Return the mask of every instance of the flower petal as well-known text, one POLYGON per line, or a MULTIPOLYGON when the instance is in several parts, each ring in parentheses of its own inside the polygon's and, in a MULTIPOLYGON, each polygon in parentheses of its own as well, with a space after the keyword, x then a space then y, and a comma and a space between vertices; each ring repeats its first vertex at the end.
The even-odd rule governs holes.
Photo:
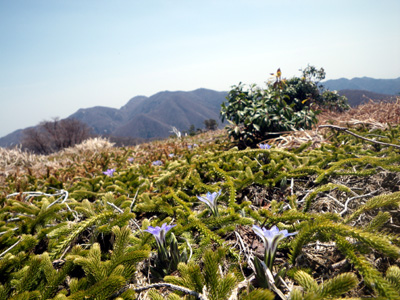
POLYGON ((265 240, 265 236, 263 231, 262 228, 258 227, 260 226, 255 225, 254 224, 252 228, 253 230, 263 241, 265 240))
POLYGON ((210 203, 209 199, 201 196, 197 196, 198 199, 203 202, 209 206, 213 205, 211 204, 213 203, 210 203))

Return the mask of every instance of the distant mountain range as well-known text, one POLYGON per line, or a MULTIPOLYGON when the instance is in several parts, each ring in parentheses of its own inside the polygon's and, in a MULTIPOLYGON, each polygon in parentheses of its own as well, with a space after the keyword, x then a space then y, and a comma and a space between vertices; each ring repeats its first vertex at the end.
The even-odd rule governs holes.
POLYGON ((353 107, 357 106, 361 104, 369 102, 370 100, 377 101, 394 101, 397 97, 394 95, 382 94, 364 90, 354 90, 342 89, 344 90, 339 90, 339 94, 346 97, 350 106, 353 107))
POLYGON ((343 78, 332 80, 328 80, 321 83, 324 87, 330 90, 338 90, 336 91, 345 90, 363 90, 383 94, 395 95, 399 95, 400 91, 400 77, 393 79, 376 79, 368 77, 363 77, 361 78, 357 78, 349 79, 343 78))
MULTIPOLYGON (((219 121, 221 104, 226 100, 227 92, 221 92, 202 88, 188 92, 180 91, 172 92, 168 91, 160 92, 150 97, 142 96, 137 96, 129 100, 127 104, 119 109, 99 106, 79 110, 68 117, 77 119, 85 123, 92 128, 94 133, 99 135, 114 136, 128 139, 133 138, 144 139, 168 137, 171 133, 172 125, 181 131, 188 130, 192 124, 197 128, 204 128, 204 120, 211 119, 219 121)), ((340 94, 347 97, 351 106, 356 106, 371 99, 376 100, 390 100, 400 93, 400 77, 396 79, 375 79, 367 77, 360 78, 328 80, 321 83, 330 90, 338 90, 340 94)), ((23 130, 19 129, 0 139, 0 147, 9 147, 19 143, 23 130)))
POLYGON ((154 138, 161 137, 166 137, 171 135, 172 125, 181 131, 188 130, 192 124, 197 128, 204 128, 204 120, 209 119, 219 120, 219 115, 220 107, 225 98, 227 93, 204 89, 198 89, 190 92, 185 92, 181 91, 173 92, 166 91, 158 93, 150 97, 140 96, 135 97, 128 101, 128 103, 119 109, 104 107, 96 107, 84 109, 80 109, 75 113, 68 117, 77 119, 89 125, 93 129, 96 134, 126 137, 154 138))
MULTIPOLYGON (((187 131, 192 124, 196 128, 205 128, 204 121, 208 119, 215 119, 220 125, 220 109, 222 102, 226 100, 227 92, 220 92, 202 88, 188 92, 180 91, 172 92, 168 91, 160 92, 150 97, 142 96, 137 96, 129 100, 127 104, 118 109, 114 108, 98 106, 90 108, 80 109, 76 112, 68 117, 77 119, 85 123, 92 128, 94 133, 99 135, 114 136, 126 138, 128 137, 145 139, 156 138, 163 138, 173 134, 171 131, 173 126, 182 131, 187 131)), ((22 130, 18 130, 0 139, 0 147, 8 147, 19 143, 21 136, 22 130)))

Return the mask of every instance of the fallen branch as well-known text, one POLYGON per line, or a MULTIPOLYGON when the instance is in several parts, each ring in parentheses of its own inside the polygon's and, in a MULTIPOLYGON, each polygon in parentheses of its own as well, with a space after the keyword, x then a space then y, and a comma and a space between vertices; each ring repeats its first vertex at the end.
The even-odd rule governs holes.
MULTIPOLYGON (((7 233, 8 231, 9 230, 2 232, 0 232, 0 236, 1 236, 7 233)), ((10 230, 15 231, 19 229, 19 227, 14 227, 16 228, 8 229, 10 230)))
POLYGON ((342 216, 346 213, 348 209, 348 205, 350 201, 361 198, 368 197, 369 197, 378 192, 380 190, 375 190, 377 191, 374 191, 364 195, 361 195, 357 196, 347 199, 344 205, 344 209, 340 212, 340 216, 342 216))
POLYGON ((370 139, 364 137, 359 135, 352 132, 346 128, 333 125, 321 125, 317 128, 331 128, 339 131, 343 131, 358 138, 362 139, 369 142, 386 146, 391 146, 400 149, 400 145, 397 145, 389 143, 382 142, 370 139))
POLYGON ((133 199, 130 206, 130 210, 132 210, 132 208, 136 200, 139 190, 140 186, 138 189, 137 187, 137 190, 133 199))
POLYGON ((14 244, 6 250, 0 254, 0 258, 1 257, 4 255, 16 246, 21 242, 22 238, 20 236, 20 239, 14 244))
POLYGON ((163 287, 171 289, 180 291, 186 294, 194 296, 196 299, 203 300, 209 300, 205 296, 187 288, 180 286, 168 283, 154 283, 156 284, 151 284, 146 286, 136 287, 132 284, 130 284, 124 287, 118 292, 115 294, 111 296, 113 297, 117 297, 128 289, 132 289, 136 292, 139 293, 146 290, 153 288, 159 288, 163 287))
POLYGON ((20 192, 10 194, 6 196, 7 199, 16 196, 23 195, 27 195, 26 200, 28 200, 31 198, 35 197, 44 196, 50 197, 61 196, 58 198, 50 204, 49 204, 47 208, 49 208, 60 201, 62 199, 61 203, 65 203, 65 202, 68 198, 69 193, 67 192, 69 191, 63 190, 64 189, 58 190, 56 188, 57 193, 52 194, 41 192, 24 192, 20 193, 20 192))
POLYGON ((110 202, 107 201, 107 204, 111 206, 119 212, 122 213, 125 212, 114 204, 110 202))
MULTIPOLYGON (((7 199, 16 196, 23 195, 27 195, 26 200, 28 200, 31 198, 42 196, 52 197, 57 196, 61 196, 47 206, 47 209, 59 202, 66 205, 67 209, 72 213, 76 221, 79 217, 77 213, 70 208, 66 201, 67 201, 69 195, 68 191, 61 189, 62 190, 54 189, 58 192, 54 194, 43 193, 45 192, 23 192, 21 193, 19 192, 7 195, 6 197, 7 199), (61 202, 59 201, 63 199, 61 202)), ((35 216, 31 216, 32 218, 35 216)), ((9 221, 12 219, 8 220, 9 221)))

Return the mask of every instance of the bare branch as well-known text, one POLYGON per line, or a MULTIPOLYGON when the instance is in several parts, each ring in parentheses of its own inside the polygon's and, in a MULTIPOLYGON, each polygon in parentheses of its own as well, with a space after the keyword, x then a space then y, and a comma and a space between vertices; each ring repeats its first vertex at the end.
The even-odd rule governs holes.
POLYGON ((364 137, 354 133, 347 129, 347 128, 334 125, 321 125, 317 128, 331 128, 339 131, 343 131, 358 138, 365 140, 369 142, 386 146, 391 146, 400 149, 400 145, 398 145, 382 142, 370 139, 364 137))
POLYGON ((132 284, 127 285, 111 297, 117 297, 128 289, 132 289, 136 292, 139 293, 146 290, 154 288, 160 288, 164 287, 170 289, 180 291, 186 294, 193 296, 197 299, 202 300, 208 300, 208 298, 204 296, 204 295, 184 287, 168 283, 162 282, 163 283, 159 283, 151 284, 146 286, 136 287, 132 284))
POLYGON ((9 251, 16 246, 21 242, 22 238, 19 239, 19 240, 6 250, 2 253, 0 254, 0 258, 1 257, 7 253, 9 251))

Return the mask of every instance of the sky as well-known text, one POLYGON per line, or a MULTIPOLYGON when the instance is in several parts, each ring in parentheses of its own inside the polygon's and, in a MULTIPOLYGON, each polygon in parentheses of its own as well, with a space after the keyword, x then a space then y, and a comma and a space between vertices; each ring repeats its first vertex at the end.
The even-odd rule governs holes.
POLYGON ((226 91, 240 82, 264 86, 271 74, 281 67, 283 77, 301 76, 300 70, 309 64, 326 70, 326 79, 362 77, 385 78, 400 78, 400 0, 392 0, 166 0, 0 0, 0 138, 16 130, 36 125, 42 121, 67 117, 81 108, 100 106, 119 108, 127 103, 132 97, 140 95, 150 96, 161 91, 189 91, 201 88, 226 91))

